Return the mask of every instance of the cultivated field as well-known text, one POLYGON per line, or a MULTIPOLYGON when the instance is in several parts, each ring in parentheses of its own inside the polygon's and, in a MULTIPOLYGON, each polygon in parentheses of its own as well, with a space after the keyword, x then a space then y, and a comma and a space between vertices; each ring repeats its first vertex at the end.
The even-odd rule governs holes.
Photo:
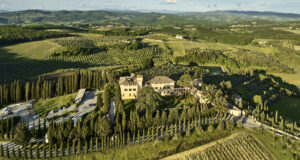
POLYGON ((178 160, 184 159, 187 160, 224 160, 228 159, 235 160, 233 159, 240 160, 257 160, 255 159, 265 160, 272 159, 268 152, 260 145, 260 143, 251 136, 247 134, 235 134, 229 137, 197 148, 178 154, 165 158, 165 160, 177 159, 178 160))

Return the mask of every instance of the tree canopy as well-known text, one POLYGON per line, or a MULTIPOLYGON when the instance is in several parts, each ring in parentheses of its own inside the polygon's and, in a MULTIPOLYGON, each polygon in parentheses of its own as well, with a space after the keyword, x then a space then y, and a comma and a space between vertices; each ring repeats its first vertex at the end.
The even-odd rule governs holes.
POLYGON ((163 100, 161 96, 151 88, 145 87, 138 92, 137 104, 136 102, 136 108, 139 113, 145 113, 146 109, 149 109, 150 111, 154 111, 161 105, 163 100))

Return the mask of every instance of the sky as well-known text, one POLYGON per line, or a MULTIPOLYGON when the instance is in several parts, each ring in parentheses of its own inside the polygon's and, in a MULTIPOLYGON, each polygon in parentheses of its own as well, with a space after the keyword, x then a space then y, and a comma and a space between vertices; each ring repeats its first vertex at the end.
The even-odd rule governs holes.
POLYGON ((49 10, 123 10, 146 11, 163 11, 167 10, 189 12, 200 12, 220 10, 234 10, 257 11, 271 11, 289 13, 300 13, 300 0, 0 0, 0 10, 7 10, 11 11, 32 9, 49 10))

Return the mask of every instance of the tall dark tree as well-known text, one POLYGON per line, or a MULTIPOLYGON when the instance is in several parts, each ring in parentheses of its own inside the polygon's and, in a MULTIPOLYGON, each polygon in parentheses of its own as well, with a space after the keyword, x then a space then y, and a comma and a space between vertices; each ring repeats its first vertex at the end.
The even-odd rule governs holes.
POLYGON ((23 145, 30 141, 31 136, 30 132, 29 132, 27 127, 22 123, 19 123, 17 126, 15 140, 16 144, 23 145))
POLYGON ((103 111, 104 113, 108 113, 110 108, 110 93, 109 86, 107 85, 105 85, 104 89, 103 102, 104 100, 103 111))

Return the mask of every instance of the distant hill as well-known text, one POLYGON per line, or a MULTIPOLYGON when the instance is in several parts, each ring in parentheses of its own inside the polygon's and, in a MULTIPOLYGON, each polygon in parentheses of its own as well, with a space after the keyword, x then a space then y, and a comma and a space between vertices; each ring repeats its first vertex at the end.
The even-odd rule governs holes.
POLYGON ((0 13, 5 13, 10 11, 3 10, 0 10, 0 13))
POLYGON ((43 23, 54 24, 85 24, 94 23, 103 25, 112 24, 121 25, 119 24, 130 25, 152 25, 181 24, 216 24, 229 23, 248 20, 259 20, 282 21, 289 21, 300 20, 300 15, 298 14, 285 13, 267 12, 245 11, 224 11, 202 12, 180 13, 164 13, 150 12, 146 13, 131 11, 104 11, 100 10, 90 11, 54 11, 32 10, 24 10, 26 11, 6 12, 0 12, 0 24, 39 24, 43 23))

